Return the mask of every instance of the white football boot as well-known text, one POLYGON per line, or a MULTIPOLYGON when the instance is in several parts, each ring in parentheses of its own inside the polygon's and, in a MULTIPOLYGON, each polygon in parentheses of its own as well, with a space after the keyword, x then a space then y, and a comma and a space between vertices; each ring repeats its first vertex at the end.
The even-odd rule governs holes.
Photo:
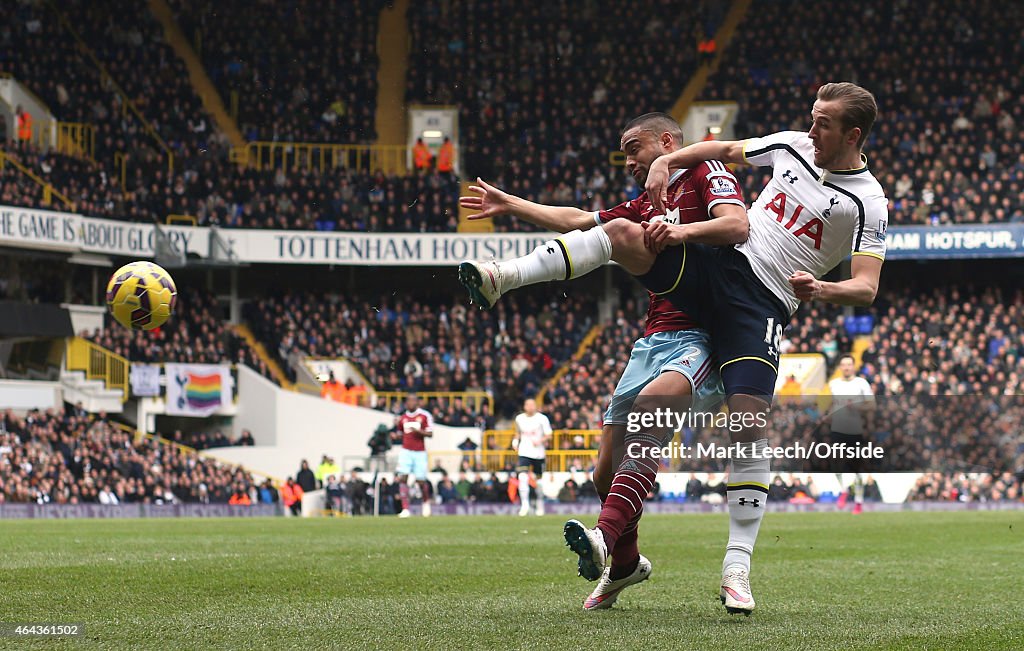
POLYGON ((749 578, 749 571, 741 565, 731 565, 723 571, 720 593, 720 599, 729 614, 744 614, 749 616, 755 608, 755 602, 750 589, 749 578))
POLYGON ((584 610, 610 609, 616 601, 619 595, 625 588, 645 581, 650 577, 652 566, 649 560, 641 554, 636 569, 629 575, 617 580, 610 580, 611 566, 605 569, 595 589, 585 601, 583 606, 584 610))
POLYGON ((493 261, 482 262, 472 261, 463 261, 458 268, 458 275, 459 281, 468 292, 473 303, 485 309, 491 309, 502 294, 501 289, 502 272, 498 264, 493 261))
POLYGON ((580 576, 589 581, 598 580, 604 572, 607 561, 608 554, 602 531, 598 529, 589 529, 577 520, 573 519, 566 522, 563 529, 564 538, 568 547, 579 556, 578 567, 580 576))

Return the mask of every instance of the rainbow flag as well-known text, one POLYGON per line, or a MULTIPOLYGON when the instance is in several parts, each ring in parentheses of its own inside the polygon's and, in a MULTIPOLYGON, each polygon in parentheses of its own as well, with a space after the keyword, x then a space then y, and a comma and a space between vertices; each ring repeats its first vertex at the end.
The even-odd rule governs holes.
POLYGON ((190 408, 200 410, 215 409, 222 403, 222 379, 219 373, 202 375, 189 372, 187 381, 184 387, 184 396, 190 408))

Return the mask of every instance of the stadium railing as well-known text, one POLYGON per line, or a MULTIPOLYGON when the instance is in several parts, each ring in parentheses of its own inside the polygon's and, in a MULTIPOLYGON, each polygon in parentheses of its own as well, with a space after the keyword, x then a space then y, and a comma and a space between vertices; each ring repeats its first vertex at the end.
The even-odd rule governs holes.
POLYGON ((61 202, 71 211, 75 211, 75 204, 70 199, 32 171, 12 156, 0 150, 0 171, 9 163, 22 174, 41 187, 43 192, 43 205, 48 206, 53 203, 54 197, 61 202))
POLYGON ((75 157, 85 158, 95 163, 95 128, 92 124, 84 123, 57 121, 51 125, 56 133, 56 141, 55 148, 58 153, 75 157))
POLYGON ((84 371, 87 379, 97 379, 102 380, 107 388, 120 390, 122 394, 122 403, 128 400, 129 363, 126 358, 81 337, 67 338, 66 357, 66 366, 69 371, 84 371))
MULTIPOLYGON (((558 429, 553 431, 552 438, 549 446, 550 450, 569 451, 562 446, 566 441, 571 446, 578 435, 583 438, 583 448, 597 450, 597 438, 601 433, 601 429, 558 429)), ((511 443, 515 436, 515 429, 502 429, 500 430, 488 430, 483 433, 483 444, 482 448, 486 451, 502 451, 511 450, 511 443)), ((578 447, 575 451, 581 451, 578 447)))
MULTIPOLYGON (((419 391, 414 393, 424 403, 428 403, 433 400, 449 404, 456 399, 461 399, 466 409, 473 413, 479 411, 483 404, 492 402, 492 396, 486 391, 419 391)), ((374 408, 387 411, 392 411, 396 404, 400 405, 410 393, 406 391, 369 391, 371 406, 374 408)))
POLYGON ((230 161, 259 171, 271 169, 327 171, 338 168, 354 169, 370 172, 381 170, 390 175, 405 174, 411 149, 405 145, 372 145, 290 142, 252 141, 241 147, 232 148, 230 156, 230 161))
MULTIPOLYGON (((458 471, 465 460, 471 472, 503 472, 517 467, 518 455, 515 450, 481 451, 443 450, 445 451, 428 451, 428 467, 432 470, 440 468, 451 474, 458 471)), ((596 462, 598 450, 594 449, 576 449, 574 450, 549 450, 546 455, 546 471, 555 472, 564 472, 576 467, 587 470, 596 462)))

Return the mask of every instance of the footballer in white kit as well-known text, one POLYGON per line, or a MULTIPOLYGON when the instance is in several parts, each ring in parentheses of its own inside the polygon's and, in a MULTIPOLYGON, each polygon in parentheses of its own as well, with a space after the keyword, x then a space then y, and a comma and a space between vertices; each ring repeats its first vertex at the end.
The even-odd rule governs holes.
MULTIPOLYGON (((765 416, 773 399, 783 332, 799 302, 817 300, 843 305, 868 306, 875 300, 886 247, 887 201, 862 152, 878 112, 873 94, 854 83, 838 82, 821 85, 811 111, 811 123, 808 132, 787 131, 744 141, 705 141, 664 153, 648 164, 645 189, 655 214, 666 214, 673 171, 692 168, 705 161, 773 167, 772 178, 747 213, 747 241, 731 246, 707 246, 693 236, 694 224, 676 224, 651 218, 637 226, 617 219, 601 227, 571 233, 501 267, 488 268, 466 287, 489 308, 506 291, 535 282, 576 278, 600 268, 614 257, 653 294, 663 297, 710 334, 730 412, 739 415, 744 426, 728 434, 744 455, 731 460, 727 490, 730 523, 719 593, 728 613, 751 613, 755 607, 749 584, 750 561, 767 501, 770 461, 762 452, 768 445, 765 416), (851 277, 836 283, 817 280, 852 253, 851 277), (643 253, 636 252, 638 238, 643 239, 643 253)), ((593 530, 572 519, 562 529, 569 548, 579 556, 579 569, 584 578, 596 580, 608 564, 609 555, 629 523, 642 511, 642 500, 609 493, 593 530)), ((612 481, 645 472, 633 458, 619 466, 612 481)), ((636 439, 654 440, 653 431, 636 432, 636 439)))
MULTIPOLYGON (((847 354, 840 357, 839 364, 840 377, 830 380, 829 387, 832 398, 832 407, 830 413, 831 427, 831 443, 859 447, 866 443, 866 414, 875 409, 875 398, 872 388, 865 378, 855 375, 855 362, 852 355, 847 354)), ((851 459, 835 469, 841 488, 846 488, 843 479, 843 471, 854 472, 854 514, 859 514, 863 509, 864 487, 862 474, 865 462, 861 459, 851 459)), ((846 506, 846 490, 840 494, 839 505, 841 509, 846 506)))
POLYGON ((519 494, 521 502, 520 517, 529 513, 530 485, 530 477, 531 471, 535 478, 538 488, 536 499, 536 515, 544 515, 544 496, 541 487, 548 444, 553 432, 548 417, 538 411, 535 400, 529 399, 524 402, 524 411, 515 418, 515 436, 512 446, 517 450, 518 456, 517 468, 519 483, 519 494))

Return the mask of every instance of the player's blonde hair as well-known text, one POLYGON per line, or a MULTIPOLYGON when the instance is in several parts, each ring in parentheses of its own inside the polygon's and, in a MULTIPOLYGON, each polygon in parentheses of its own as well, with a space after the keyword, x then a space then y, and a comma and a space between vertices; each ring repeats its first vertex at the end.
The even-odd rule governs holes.
POLYGON ((843 110, 840 117, 844 128, 848 130, 856 127, 861 129, 861 134, 857 144, 862 149, 877 116, 877 106, 875 98, 871 92, 856 84, 849 82, 835 82, 825 84, 818 89, 817 100, 827 101, 840 100, 843 104, 843 110))

